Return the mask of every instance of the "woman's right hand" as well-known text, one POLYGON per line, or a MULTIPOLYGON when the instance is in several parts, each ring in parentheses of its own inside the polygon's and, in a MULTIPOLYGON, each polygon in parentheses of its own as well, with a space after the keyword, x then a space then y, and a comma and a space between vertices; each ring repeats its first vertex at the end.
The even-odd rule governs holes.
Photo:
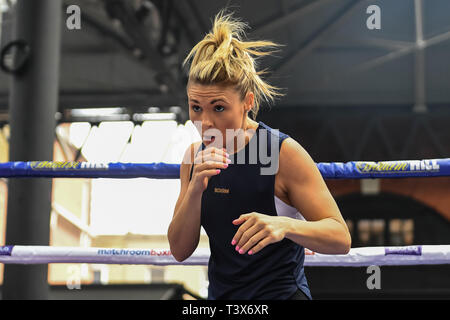
POLYGON ((221 170, 226 169, 231 161, 225 149, 220 149, 213 147, 209 147, 197 153, 194 160, 194 167, 192 176, 189 187, 191 187, 196 192, 202 193, 207 187, 210 177, 220 174, 221 170))

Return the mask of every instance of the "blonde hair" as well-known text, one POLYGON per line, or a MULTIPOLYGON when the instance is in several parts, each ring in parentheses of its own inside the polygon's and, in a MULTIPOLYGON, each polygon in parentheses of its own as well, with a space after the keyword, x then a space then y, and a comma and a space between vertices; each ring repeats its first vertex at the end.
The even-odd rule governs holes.
POLYGON ((248 92, 253 92, 254 96, 254 104, 251 111, 254 119, 256 118, 261 103, 265 101, 269 103, 274 101, 275 97, 283 95, 278 88, 271 85, 263 80, 261 76, 266 73, 265 70, 257 71, 257 58, 271 54, 275 51, 261 51, 267 48, 273 49, 280 46, 270 41, 243 41, 245 34, 244 29, 248 26, 245 23, 232 17, 232 14, 227 14, 222 10, 215 16, 212 29, 190 52, 182 64, 184 65, 191 59, 192 59, 189 71, 189 82, 194 82, 202 84, 226 84, 235 85, 243 100, 248 92))

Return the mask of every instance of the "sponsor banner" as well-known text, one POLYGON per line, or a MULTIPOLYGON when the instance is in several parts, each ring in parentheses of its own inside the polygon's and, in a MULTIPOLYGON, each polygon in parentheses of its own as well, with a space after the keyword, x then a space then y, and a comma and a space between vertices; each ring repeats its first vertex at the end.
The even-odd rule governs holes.
POLYGON ((385 255, 412 255, 421 256, 422 254, 422 246, 407 246, 403 247, 386 247, 385 250, 385 255))
POLYGON ((76 169, 80 170, 91 169, 104 169, 104 170, 108 169, 109 165, 105 163, 95 163, 85 162, 63 161, 34 161, 29 163, 29 167, 33 170, 61 170, 76 169))
POLYGON ((11 256, 11 253, 14 246, 10 245, 6 246, 0 246, 0 256, 11 256))
POLYGON ((366 173, 370 173, 374 174, 381 173, 399 173, 399 174, 407 172, 413 173, 418 172, 431 172, 440 170, 440 166, 435 158, 434 160, 415 160, 395 161, 373 162, 355 162, 355 167, 356 171, 363 174, 366 173))

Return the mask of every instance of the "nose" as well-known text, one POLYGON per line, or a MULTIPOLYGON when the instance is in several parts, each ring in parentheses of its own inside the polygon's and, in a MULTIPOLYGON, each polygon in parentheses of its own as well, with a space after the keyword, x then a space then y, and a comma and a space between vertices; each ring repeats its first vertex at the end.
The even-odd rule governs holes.
POLYGON ((207 130, 214 128, 214 124, 212 120, 210 118, 204 117, 202 114, 202 116, 196 119, 193 123, 197 130, 201 135, 207 130))
POLYGON ((210 116, 206 114, 202 115, 201 121, 203 129, 204 130, 206 130, 214 127, 214 123, 210 116))

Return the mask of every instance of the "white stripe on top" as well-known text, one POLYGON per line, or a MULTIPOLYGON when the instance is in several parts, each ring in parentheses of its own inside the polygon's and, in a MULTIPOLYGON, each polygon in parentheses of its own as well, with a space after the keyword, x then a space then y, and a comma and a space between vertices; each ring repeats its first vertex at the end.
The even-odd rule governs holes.
POLYGON ((275 205, 278 217, 279 216, 284 216, 293 218, 301 220, 305 220, 305 218, 300 214, 302 213, 298 212, 296 208, 286 204, 282 200, 275 196, 274 195, 275 201, 275 205))

